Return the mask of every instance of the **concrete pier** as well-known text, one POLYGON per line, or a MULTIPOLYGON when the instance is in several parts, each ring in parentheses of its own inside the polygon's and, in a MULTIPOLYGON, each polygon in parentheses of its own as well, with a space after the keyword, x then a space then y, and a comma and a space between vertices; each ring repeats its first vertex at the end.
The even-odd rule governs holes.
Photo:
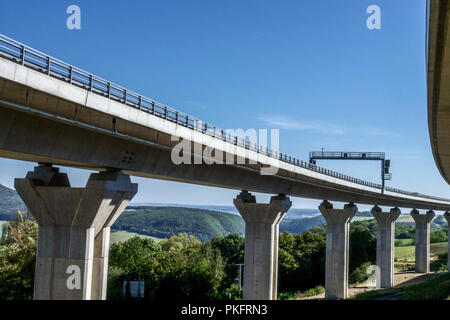
POLYGON ((246 191, 242 191, 234 201, 234 204, 245 221, 246 225, 245 230, 244 278, 243 293, 243 300, 277 300, 278 265, 278 253, 279 223, 292 204, 289 198, 284 195, 272 196, 269 204, 257 204, 255 197, 246 191))
POLYGON ((449 227, 448 230, 448 249, 447 253, 448 259, 447 266, 448 264, 448 272, 450 272, 450 212, 446 211, 444 214, 444 217, 447 221, 449 227))
POLYGON ((419 214, 418 210, 414 209, 411 211, 411 215, 415 221, 416 226, 415 235, 415 271, 418 273, 428 273, 430 270, 430 223, 436 214, 431 210, 427 211, 426 214, 419 214))
POLYGON ((377 222, 377 242, 376 263, 379 268, 380 275, 377 278, 377 287, 386 288, 390 288, 394 286, 394 261, 395 245, 394 241, 395 231, 395 222, 401 213, 401 212, 397 207, 392 209, 388 212, 383 212, 379 206, 374 206, 371 211, 377 222))
POLYGON ((333 209, 333 205, 327 201, 323 201, 319 207, 320 211, 324 217, 327 223, 326 247, 325 284, 325 299, 347 299, 349 265, 349 223, 352 218, 357 212, 357 206, 351 203, 344 206, 344 209, 333 209))
POLYGON ((34 300, 75 300, 106 299, 106 281, 108 261, 109 239, 109 228, 135 194, 137 190, 137 184, 132 184, 129 176, 117 171, 109 171, 91 174, 85 188, 71 188, 67 174, 59 172, 59 169, 48 165, 39 165, 23 179, 15 179, 15 188, 39 225, 34 288, 34 300))

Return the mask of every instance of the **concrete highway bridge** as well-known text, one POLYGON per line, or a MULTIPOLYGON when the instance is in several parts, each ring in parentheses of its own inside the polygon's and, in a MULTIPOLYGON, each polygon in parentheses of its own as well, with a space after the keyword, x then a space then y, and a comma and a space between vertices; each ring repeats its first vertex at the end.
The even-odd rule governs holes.
POLYGON ((34 162, 38 165, 23 178, 15 179, 15 188, 39 224, 34 299, 105 299, 107 276, 110 227, 137 192, 137 184, 131 183, 130 175, 240 190, 233 202, 246 222, 244 272, 244 299, 277 299, 278 226, 291 205, 289 197, 300 197, 324 200, 319 208, 327 222, 326 279, 326 299, 347 298, 349 242, 348 238, 349 222, 357 211, 356 203, 374 205, 372 212, 378 223, 377 248, 377 264, 380 268, 380 285, 387 288, 393 286, 394 223, 400 213, 399 207, 412 209, 411 214, 416 222, 416 272, 429 272, 429 241, 430 223, 435 211, 444 211, 449 218, 450 200, 386 187, 325 169, 253 142, 171 108, 20 43, 0 34, 0 157, 34 162), (58 165, 94 170, 84 188, 71 188, 67 174, 59 172, 58 165), (257 203, 251 192, 274 194, 269 203, 257 203), (347 202, 343 208, 334 208, 330 201, 347 202), (174 161, 174 153, 183 157, 185 163, 174 161), (379 206, 391 206, 390 212, 383 212, 379 206), (72 278, 78 271, 80 275, 80 284, 72 278), (418 209, 427 209, 427 214, 419 214, 418 209))

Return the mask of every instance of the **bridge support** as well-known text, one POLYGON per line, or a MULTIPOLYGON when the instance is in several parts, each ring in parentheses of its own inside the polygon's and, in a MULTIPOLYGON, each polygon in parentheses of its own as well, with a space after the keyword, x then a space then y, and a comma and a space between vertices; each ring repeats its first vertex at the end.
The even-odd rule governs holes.
POLYGON ((349 223, 352 218, 357 212, 357 207, 352 203, 344 205, 344 209, 333 209, 333 205, 329 202, 325 200, 320 204, 319 209, 327 223, 326 246, 325 283, 325 299, 347 299, 349 264, 349 223))
POLYGON ((242 191, 233 202, 246 223, 245 232, 244 276, 243 297, 244 300, 277 300, 278 264, 278 255, 279 223, 292 204, 289 198, 284 195, 272 196, 269 204, 257 204, 255 197, 246 191, 242 191))
POLYGON ((386 288, 391 288, 394 284, 394 250, 395 222, 401 213, 401 212, 397 207, 390 210, 390 212, 382 212, 381 208, 377 206, 374 206, 371 211, 377 222, 377 242, 376 263, 379 269, 380 275, 377 279, 377 287, 386 288))
POLYGON ((450 212, 446 211, 444 214, 444 217, 447 221, 449 227, 448 228, 448 252, 447 250, 448 261, 447 266, 448 264, 448 272, 450 272, 450 212))
POLYGON ((419 211, 415 209, 411 210, 411 215, 415 221, 416 226, 415 235, 415 273, 428 273, 430 270, 430 223, 433 218, 436 214, 431 210, 427 211, 426 214, 419 214, 419 211))
POLYGON ((34 300, 56 300, 67 299, 76 300, 105 299, 109 243, 109 228, 135 194, 137 190, 137 184, 132 184, 129 176, 117 171, 109 171, 91 174, 85 188, 71 188, 67 174, 59 172, 59 169, 46 165, 40 165, 28 173, 24 179, 15 179, 15 188, 39 225, 34 286, 34 300))

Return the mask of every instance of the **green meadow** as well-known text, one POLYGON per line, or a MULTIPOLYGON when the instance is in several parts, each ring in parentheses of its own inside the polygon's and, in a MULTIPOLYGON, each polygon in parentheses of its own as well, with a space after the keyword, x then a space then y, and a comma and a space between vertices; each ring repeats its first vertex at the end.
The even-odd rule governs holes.
POLYGON ((142 238, 150 238, 157 242, 159 242, 161 239, 154 237, 143 235, 138 234, 136 233, 124 231, 118 231, 114 232, 111 232, 110 239, 111 246, 113 243, 122 242, 123 242, 129 239, 135 237, 133 236, 138 236, 142 238))
MULTIPOLYGON (((400 260, 407 259, 414 259, 415 257, 415 246, 404 246, 400 247, 395 247, 395 258, 400 260)), ((435 255, 439 252, 446 251, 447 249, 447 242, 441 242, 437 243, 434 243, 430 244, 430 254, 431 256, 435 255)), ((403 239, 406 240, 410 240, 408 239, 403 239)))

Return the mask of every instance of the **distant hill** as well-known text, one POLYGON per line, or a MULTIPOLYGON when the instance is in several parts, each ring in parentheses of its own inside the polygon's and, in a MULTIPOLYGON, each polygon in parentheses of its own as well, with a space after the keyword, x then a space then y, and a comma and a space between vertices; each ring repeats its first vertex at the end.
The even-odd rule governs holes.
POLYGON ((27 210, 25 206, 21 199, 15 190, 6 187, 0 184, 0 220, 10 220, 13 216, 17 209, 23 211, 27 210))
MULTIPOLYGON (((160 203, 143 203, 145 202, 140 203, 138 202, 134 203, 132 202, 129 206, 136 207, 175 207, 194 208, 222 212, 230 213, 235 215, 239 215, 239 213, 235 206, 202 205, 190 205, 182 204, 160 203)), ((288 212, 283 219, 297 219, 311 217, 315 216, 320 215, 319 209, 310 209, 290 208, 288 212)))
POLYGON ((285 220, 288 219, 300 219, 309 218, 322 215, 318 209, 308 209, 290 208, 284 218, 285 220))
MULTIPOLYGON (((396 220, 396 225, 398 225, 408 227, 415 227, 415 223, 414 220, 410 214, 401 214, 397 221, 396 220)), ((447 226, 447 222, 443 215, 441 214, 436 214, 436 215, 433 219, 430 224, 430 228, 434 229, 438 228, 442 228, 447 226)))
POLYGON ((369 211, 361 211, 363 212, 358 211, 355 216, 360 217, 374 218, 371 212, 369 211))
MULTIPOLYGON (((237 233, 244 236, 245 224, 234 206, 176 205, 164 206, 159 203, 152 206, 145 205, 129 206, 111 228, 116 231, 120 230, 160 238, 166 238, 184 232, 194 235, 202 241, 207 241, 216 236, 224 236, 231 233, 237 233)), ((303 209, 291 208, 280 225, 280 232, 288 231, 294 234, 298 234, 325 223, 324 219, 317 209, 303 209)), ((17 209, 26 210, 25 206, 15 190, 0 185, 0 220, 10 220, 17 209)), ((414 226, 414 222, 410 215, 402 214, 396 224, 400 226, 414 226)), ((442 215, 437 215, 431 224, 431 228, 443 227, 447 224, 442 215)), ((354 221, 373 218, 370 212, 358 212, 355 216, 354 221)))
MULTIPOLYGON (((319 214, 308 218, 294 219, 285 219, 281 222, 280 227, 280 232, 287 231, 294 234, 299 234, 309 230, 314 227, 326 224, 326 221, 320 213, 319 214)), ((372 214, 369 212, 357 212, 354 216, 363 220, 373 218, 372 214)), ((355 217, 354 220, 358 220, 355 217)))
POLYGON ((437 226, 435 227, 439 227, 443 228, 447 226, 448 224, 446 219, 445 219, 443 214, 439 214, 441 215, 436 215, 431 223, 433 226, 433 224, 437 226))
POLYGON ((143 207, 128 207, 124 212, 112 226, 112 230, 121 230, 150 236, 158 238, 167 238, 173 235, 184 232, 193 235, 202 241, 207 241, 216 236, 224 236, 234 232, 243 235, 245 228, 243 219, 239 216, 227 213, 215 211, 192 208, 178 207, 143 207))
MULTIPOLYGON (((244 236, 245 228, 245 224, 243 220, 240 216, 223 212, 187 207, 131 206, 126 209, 112 227, 114 231, 121 230, 146 235, 159 238, 167 238, 173 235, 183 232, 194 235, 202 241, 207 241, 216 236, 224 236, 231 233, 237 233, 244 236)), ((287 231, 296 234, 301 233, 314 227, 325 223, 324 218, 320 215, 309 218, 295 219, 284 219, 280 225, 280 232, 287 231)))
POLYGON ((286 219, 281 221, 279 229, 280 233, 287 231, 293 234, 299 234, 304 232, 316 226, 319 226, 325 224, 326 222, 322 215, 320 215, 313 217, 309 218, 297 219, 286 219))

